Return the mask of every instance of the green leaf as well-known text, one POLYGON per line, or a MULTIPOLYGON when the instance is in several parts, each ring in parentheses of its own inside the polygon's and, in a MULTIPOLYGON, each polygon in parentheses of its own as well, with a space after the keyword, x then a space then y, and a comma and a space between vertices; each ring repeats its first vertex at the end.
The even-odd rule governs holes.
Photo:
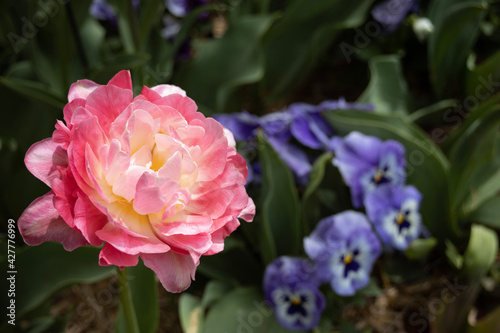
POLYGON ((21 273, 17 275, 16 284, 16 289, 20 291, 16 296, 17 311, 17 315, 20 316, 38 306, 47 298, 65 286, 76 283, 91 283, 99 281, 114 274, 115 270, 115 266, 99 266, 98 261, 100 249, 95 247, 84 247, 76 249, 72 252, 68 252, 64 250, 61 244, 49 242, 35 247, 30 247, 17 255, 16 260, 16 268, 21 273))
POLYGON ((453 107, 457 105, 458 101, 451 99, 443 100, 431 105, 413 112, 409 115, 409 119, 413 122, 421 126, 437 124, 442 124, 446 111, 453 107))
MULTIPOLYGON (((487 172, 483 169, 495 156, 498 132, 497 127, 500 122, 500 106, 496 104, 491 105, 490 100, 488 100, 472 112, 463 125, 450 139, 453 143, 450 150, 449 155, 451 164, 450 173, 450 177, 453 181, 450 183, 452 196, 452 207, 467 211, 473 210, 484 201, 496 193, 500 188, 500 174, 492 174, 496 168, 487 172), (463 203, 465 207, 460 207, 463 203)), ((492 100, 498 100, 499 95, 496 95, 492 100)))
POLYGON ((463 266, 463 256, 459 254, 458 250, 452 242, 446 239, 445 244, 446 248, 445 253, 449 261, 452 265, 458 269, 461 269, 463 266))
POLYGON ((486 201, 471 214, 466 217, 468 221, 481 223, 493 228, 500 229, 500 197, 495 196, 486 201))
MULTIPOLYGON (((325 174, 325 170, 327 165, 332 163, 332 159, 333 155, 327 152, 323 154, 317 159, 313 165, 312 170, 309 177, 309 181, 302 197, 302 210, 304 218, 304 228, 308 225, 312 225, 313 220, 318 219, 313 213, 312 196, 319 187, 324 178, 325 174)), ((308 228, 303 231, 308 235, 309 231, 308 228)))
POLYGON ((386 140, 390 139, 398 141, 405 146, 407 159, 407 183, 415 185, 423 195, 421 210, 423 221, 433 236, 439 239, 451 238, 456 240, 458 233, 458 227, 455 219, 450 214, 449 202, 448 165, 447 159, 442 152, 419 128, 400 117, 363 112, 345 111, 335 111, 325 115, 339 135, 346 135, 352 131, 357 131, 386 140))
POLYGON ((417 239, 410 244, 407 250, 404 251, 405 255, 410 259, 422 259, 428 256, 431 251, 436 247, 437 243, 437 239, 430 237, 432 238, 421 239, 417 239))
POLYGON ((457 89, 457 84, 463 81, 463 76, 467 57, 479 34, 480 30, 480 23, 486 12, 487 7, 484 2, 478 1, 462 1, 458 3, 447 1, 448 7, 445 0, 440 2, 442 3, 431 6, 429 14, 433 23, 435 28, 433 34, 430 35, 428 52, 432 83, 435 92, 439 95, 443 95, 446 90, 453 91, 457 89))
POLYGON ((498 81, 500 78, 500 51, 498 51, 480 64, 468 71, 466 78, 466 89, 467 95, 474 96, 481 100, 485 99, 495 92, 498 88, 499 84, 498 81))
POLYGON ((256 82, 263 77, 264 62, 262 50, 259 46, 259 42, 262 36, 267 30, 273 20, 271 16, 245 16, 229 23, 229 27, 222 38, 205 41, 197 41, 193 46, 197 54, 196 58, 182 68, 175 82, 185 90, 196 101, 199 106, 209 112, 211 111, 224 112, 230 97, 237 87, 256 82))
POLYGON ((201 303, 204 308, 208 308, 212 304, 216 302, 228 292, 231 290, 231 286, 225 283, 220 281, 212 280, 206 286, 203 295, 201 303))
POLYGON ((182 328, 183 332, 190 333, 199 333, 203 332, 203 307, 200 298, 195 296, 188 293, 184 293, 180 295, 179 304, 179 315, 182 328))
POLYGON ((301 247, 300 243, 302 239, 301 235, 300 214, 300 208, 292 173, 274 150, 265 139, 261 133, 258 137, 258 144, 262 173, 262 199, 261 212, 262 254, 266 264, 270 263, 276 257, 282 255, 297 255, 301 247))
POLYGON ((493 230, 481 225, 473 224, 471 230, 471 234, 469 240, 468 246, 464 255, 464 265, 463 270, 470 280, 478 280, 485 275, 495 261, 498 250, 498 240, 497 235, 493 230))
POLYGON ((220 332, 228 332, 279 333, 290 332, 282 327, 275 321, 273 310, 268 307, 264 300, 260 291, 255 288, 247 287, 240 287, 227 294, 210 308, 205 319, 203 332, 207 333, 220 332))
POLYGON ((381 56, 371 59, 369 64, 371 75, 370 83, 358 100, 359 103, 371 103, 375 105, 376 112, 387 114, 408 114, 408 109, 409 97, 407 85, 403 75, 399 56, 390 55, 388 56, 381 56))
POLYGON ((364 22, 373 0, 350 1, 334 0, 295 0, 289 5, 278 22, 271 27, 264 40, 265 58, 266 56, 265 73, 261 89, 265 92, 267 100, 274 100, 281 97, 295 88, 310 71, 317 62, 317 59, 321 56, 344 29, 352 28, 360 25, 364 22))
MULTIPOLYGON (((132 298, 139 326, 140 332, 150 333, 157 332, 159 323, 159 311, 158 290, 158 286, 155 273, 150 269, 144 266, 141 260, 137 266, 127 268, 127 274, 132 295, 132 298)), ((117 328, 117 332, 128 332, 122 307, 120 303, 119 311, 116 322, 117 328)))
POLYGON ((65 101, 64 96, 61 96, 55 92, 51 91, 47 86, 43 84, 38 82, 15 78, 4 77, 0 77, 0 84, 1 84, 19 93, 36 101, 41 101, 62 110, 65 105, 65 101))
MULTIPOLYGON (((263 269, 253 254, 249 251, 248 247, 245 243, 238 239, 233 235, 225 239, 225 247, 223 252, 210 256, 205 256, 200 260, 200 264, 197 269, 198 272, 210 278, 222 281, 230 285, 247 284, 260 280, 263 273, 263 269)), ((255 224, 256 222, 251 223, 255 224)))

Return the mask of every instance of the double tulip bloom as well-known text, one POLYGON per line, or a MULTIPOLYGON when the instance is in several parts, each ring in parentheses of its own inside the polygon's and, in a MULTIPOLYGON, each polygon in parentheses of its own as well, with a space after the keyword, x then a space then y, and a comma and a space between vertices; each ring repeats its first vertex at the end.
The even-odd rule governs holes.
POLYGON ((104 244, 98 260, 101 265, 136 266, 140 256, 145 265, 155 272, 165 289, 172 292, 184 291, 190 284, 201 256, 214 254, 223 250, 225 238, 239 226, 238 217, 251 222, 256 207, 245 191, 247 172, 246 161, 235 151, 233 135, 217 121, 198 112, 196 104, 178 87, 167 85, 144 87, 140 95, 134 98, 130 73, 122 70, 105 85, 100 85, 88 80, 81 80, 71 86, 68 96, 69 103, 64 107, 64 122, 58 120, 52 137, 34 144, 26 154, 25 163, 29 171, 52 188, 48 193, 34 201, 19 218, 19 228, 27 245, 37 245, 46 241, 58 241, 69 251, 88 244, 99 246, 104 244))

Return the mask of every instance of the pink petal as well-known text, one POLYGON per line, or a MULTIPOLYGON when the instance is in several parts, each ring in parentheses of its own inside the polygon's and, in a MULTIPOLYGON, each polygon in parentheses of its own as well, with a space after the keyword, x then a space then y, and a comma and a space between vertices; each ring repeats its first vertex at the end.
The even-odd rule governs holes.
POLYGON ((24 240, 28 245, 35 246, 47 241, 52 241, 61 242, 66 251, 71 251, 78 247, 88 245, 82 234, 68 226, 61 217, 53 205, 54 193, 51 191, 32 202, 28 208, 24 211, 18 221, 19 230, 24 240))
POLYGON ((92 93, 96 88, 100 86, 100 85, 90 80, 85 79, 83 80, 79 80, 75 83, 72 84, 69 90, 68 95, 68 101, 71 102, 76 99, 86 99, 90 93, 92 93))
POLYGON ((47 138, 32 145, 27 152, 25 158, 25 165, 31 173, 50 187, 53 179, 61 177, 58 167, 66 167, 68 164, 68 158, 66 150, 63 149, 61 144, 56 144, 51 138, 47 138))
POLYGON ((127 107, 132 102, 133 96, 133 92, 130 90, 120 88, 114 85, 110 85, 106 86, 101 86, 94 90, 87 98, 86 109, 98 118, 99 122, 105 133, 109 133, 110 126, 115 120, 127 107))
POLYGON ((74 221, 75 226, 81 231, 83 235, 89 243, 95 246, 98 246, 102 244, 102 240, 98 237, 97 237, 95 233, 103 228, 108 221, 107 216, 100 212, 88 199, 82 198, 78 198, 76 201, 74 211, 75 212, 74 221))
POLYGON ((177 86, 173 85, 163 84, 162 85, 158 85, 150 88, 154 91, 156 92, 162 97, 164 97, 173 94, 178 94, 184 97, 186 97, 186 92, 182 89, 177 86))
POLYGON ((197 265, 199 265, 199 260, 200 256, 209 250, 212 246, 212 238, 209 234, 201 233, 202 234, 190 235, 184 235, 180 234, 171 236, 165 238, 166 242, 170 245, 172 249, 178 249, 182 251, 187 251, 190 255, 193 261, 197 265))
POLYGON ((252 198, 249 197, 247 206, 244 208, 238 216, 238 218, 240 218, 248 222, 251 222, 253 219, 255 215, 256 211, 255 205, 252 199, 252 198))
POLYGON ((63 110, 63 114, 64 120, 68 126, 69 128, 72 123, 71 121, 73 117, 74 112, 79 108, 84 108, 84 107, 86 103, 85 99, 79 98, 73 100, 66 104, 63 110))
POLYGON ((129 202, 134 199, 136 191, 137 183, 143 174, 146 173, 151 172, 149 169, 142 166, 131 166, 121 175, 116 180, 113 185, 113 193, 118 196, 125 198, 129 202))
POLYGON ((153 175, 148 173, 144 173, 137 183, 136 191, 133 204, 134 209, 140 214, 144 215, 148 214, 157 213, 161 211, 167 202, 177 190, 179 188, 179 184, 168 179, 164 178, 157 178, 153 175))
POLYGON ((57 210, 66 223, 71 227, 74 227, 74 208, 76 201, 78 192, 81 191, 78 186, 72 174, 70 169, 66 169, 61 171, 62 179, 54 179, 52 183, 52 190, 56 195, 54 199, 54 205, 57 210))
POLYGON ((113 77, 108 83, 108 85, 113 85, 123 89, 131 90, 132 92, 132 83, 130 71, 126 70, 122 70, 113 77))
MULTIPOLYGON (((224 220, 223 225, 220 229, 214 231, 211 235, 213 244, 209 250, 204 255, 212 255, 221 252, 224 248, 224 239, 237 229, 240 224, 238 220, 232 217, 231 217, 221 219, 224 220)), ((221 221, 217 222, 221 224, 221 221)))
POLYGON ((136 255, 140 253, 163 253, 169 251, 171 247, 155 238, 133 236, 124 230, 112 224, 108 223, 100 230, 95 233, 100 239, 109 243, 118 250, 130 255, 136 255))
POLYGON ((175 221, 170 221, 164 224, 156 225, 156 228, 165 236, 169 236, 178 234, 189 235, 195 235, 199 233, 204 233, 208 231, 212 225, 212 220, 209 216, 203 215, 181 214, 175 215, 175 221))
POLYGON ((190 286, 192 280, 195 276, 196 266, 188 255, 179 254, 172 251, 160 254, 141 254, 141 257, 145 265, 154 271, 165 289, 170 292, 177 293, 184 291, 190 286))
POLYGON ((127 267, 136 266, 138 263, 139 255, 130 255, 125 253, 118 250, 108 243, 106 243, 102 249, 99 255, 99 265, 103 266, 107 266, 114 265, 119 266, 121 270, 123 267, 127 267))
POLYGON ((194 214, 205 214, 210 216, 213 218, 218 218, 222 216, 233 199, 236 191, 239 187, 239 185, 233 185, 235 186, 219 189, 217 189, 202 195, 196 198, 192 198, 191 202, 187 208, 188 212, 194 214))

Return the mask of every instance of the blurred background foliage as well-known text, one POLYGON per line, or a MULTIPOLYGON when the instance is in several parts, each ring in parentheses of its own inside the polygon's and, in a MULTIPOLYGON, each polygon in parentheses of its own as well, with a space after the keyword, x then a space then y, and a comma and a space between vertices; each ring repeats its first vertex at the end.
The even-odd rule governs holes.
MULTIPOLYGON (((336 313, 322 322, 318 332, 331 332, 342 326, 342 332, 356 332, 349 315, 337 320, 341 308, 362 304, 367 297, 385 295, 388 285, 404 285, 438 278, 459 279, 469 286, 425 328, 437 332, 490 332, 499 328, 500 268, 498 253, 498 231, 500 227, 500 163, 498 126, 500 121, 500 7, 498 1, 470 0, 425 0, 393 31, 384 30, 369 13, 374 5, 383 1, 301 0, 214 0, 197 7, 183 17, 177 17, 177 32, 167 38, 161 33, 170 26, 163 18, 168 12, 164 0, 141 0, 137 9, 130 1, 108 1, 116 13, 116 22, 100 20, 89 14, 91 0, 5 0, 0 3, 0 94, 2 117, 0 124, 0 214, 2 221, 16 220, 29 203, 48 189, 27 171, 22 160, 30 145, 52 134, 56 119, 60 119, 70 84, 83 77, 103 84, 121 69, 131 69, 135 94, 145 85, 172 83, 184 88, 206 116, 245 110, 260 116, 281 109, 294 102, 316 103, 339 98, 375 105, 375 113, 344 110, 325 115, 340 137, 354 130, 383 139, 395 139, 405 146, 410 167, 408 182, 423 192, 422 217, 432 237, 417 241, 405 254, 385 257, 375 278, 379 281, 353 299, 333 299, 336 313), (432 30, 419 27, 422 17, 430 19, 432 30)), ((179 299, 180 322, 185 332, 237 332, 237 311, 255 311, 255 300, 262 301, 260 286, 264 265, 280 255, 301 254, 301 240, 315 225, 319 218, 351 208, 347 191, 337 170, 331 165, 331 153, 317 159, 307 187, 296 187, 291 172, 261 136, 257 148, 263 172, 262 185, 247 188, 258 204, 258 215, 254 223, 242 226, 227 242, 225 252, 203 260, 192 288, 179 299)), ((26 323, 17 327, 18 331, 41 332, 62 329, 79 306, 73 305, 62 315, 51 312, 55 294, 73 283, 94 283, 113 275, 114 269, 97 266, 98 249, 84 248, 66 254, 58 244, 46 244, 33 248, 22 247, 21 236, 17 235, 18 296, 17 319, 26 323)), ((142 301, 138 308, 141 332, 155 332, 160 324, 159 297, 150 271, 141 266, 130 269, 130 275, 136 277, 132 290, 142 301)), ((420 328, 408 319, 419 303, 401 309, 405 331, 413 332, 420 328)), ((271 315, 254 332, 282 332, 271 315)), ((127 332, 122 320, 119 313, 115 329, 127 332)), ((410 303, 410 297, 402 291, 400 296, 410 303)), ((1 228, 6 232, 6 221, 1 228)))

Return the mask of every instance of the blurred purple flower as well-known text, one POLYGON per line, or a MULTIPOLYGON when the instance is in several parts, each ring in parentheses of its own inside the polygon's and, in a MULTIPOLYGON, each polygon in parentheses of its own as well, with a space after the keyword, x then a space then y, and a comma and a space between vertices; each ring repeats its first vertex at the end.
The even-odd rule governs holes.
POLYGON ((316 262, 317 274, 321 282, 330 282, 332 289, 340 296, 353 296, 355 292, 368 284, 373 264, 381 253, 381 246, 368 221, 362 213, 351 211, 346 211, 341 213, 322 219, 310 236, 304 239, 304 247, 308 256, 316 262))
POLYGON ((387 186, 378 188, 368 194, 365 198, 365 205, 368 216, 374 225, 377 232, 380 236, 385 244, 400 250, 406 250, 409 244, 418 237, 421 231, 421 217, 419 212, 419 208, 422 196, 414 186, 398 187, 387 186))
MULTIPOLYGON (((186 16, 190 12, 197 7, 203 6, 208 4, 208 0, 165 0, 165 5, 170 13, 178 17, 182 17, 186 16)), ((202 18, 206 18, 208 15, 208 13, 204 13, 202 18)))
POLYGON ((93 1, 90 6, 89 11, 90 15, 101 21, 108 21, 115 26, 117 25, 116 13, 115 12, 112 6, 108 4, 106 0, 93 0, 93 1))
MULTIPOLYGON (((108 4, 107 0, 93 0, 89 8, 90 15, 101 21, 109 21, 112 25, 117 26, 117 20, 116 13, 113 7, 108 4)), ((140 0, 133 0, 132 3, 136 11, 139 7, 140 0)))
POLYGON ((405 149, 400 143, 392 140, 388 140, 384 142, 375 137, 367 136, 358 132, 352 132, 343 139, 339 139, 335 140, 333 145, 335 156, 333 160, 333 164, 338 167, 345 182, 350 187, 353 206, 357 208, 362 206, 364 197, 368 193, 379 186, 388 184, 398 186, 404 184, 405 180, 405 149))
POLYGON ((333 149, 332 138, 334 131, 330 124, 324 119, 321 113, 332 110, 346 109, 373 110, 373 106, 369 104, 348 103, 342 98, 337 101, 327 100, 316 106, 304 103, 293 103, 287 109, 258 117, 245 111, 239 113, 221 114, 214 116, 222 125, 232 131, 236 141, 246 141, 253 140, 256 136, 259 127, 270 144, 295 175, 299 183, 305 184, 312 169, 311 159, 292 139, 304 146, 312 149, 329 151, 333 149))
POLYGON ((325 307, 325 299, 323 295, 319 290, 319 281, 316 276, 316 270, 313 264, 306 259, 286 257, 283 256, 276 259, 267 266, 264 276, 264 286, 265 297, 269 304, 274 310, 276 320, 284 327, 291 330, 299 329, 306 330, 310 330, 318 325, 321 314, 325 307))
POLYGON ((395 31, 407 16, 411 12, 418 10, 418 0, 388 0, 374 6, 371 13, 375 20, 382 25, 382 27, 386 32, 390 32, 395 31))

